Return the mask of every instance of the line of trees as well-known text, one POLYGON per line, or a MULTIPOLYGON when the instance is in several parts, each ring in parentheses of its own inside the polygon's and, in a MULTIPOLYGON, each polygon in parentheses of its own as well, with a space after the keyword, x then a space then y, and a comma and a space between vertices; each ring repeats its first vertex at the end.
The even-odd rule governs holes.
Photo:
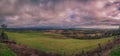
POLYGON ((64 31, 62 34, 67 37, 69 38, 82 39, 97 39, 109 37, 113 36, 117 36, 120 35, 120 27, 119 29, 113 30, 103 30, 105 31, 100 30, 96 31, 98 30, 88 31, 86 31, 82 30, 82 32, 78 31, 74 31, 70 30, 68 31, 64 31))

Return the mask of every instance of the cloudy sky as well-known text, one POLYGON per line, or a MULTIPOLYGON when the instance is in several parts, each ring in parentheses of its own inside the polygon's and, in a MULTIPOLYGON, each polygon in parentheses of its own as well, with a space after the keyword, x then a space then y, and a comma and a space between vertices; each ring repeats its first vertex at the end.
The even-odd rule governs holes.
POLYGON ((56 27, 63 27, 67 28, 71 27, 80 28, 115 28, 119 27, 115 25, 120 24, 120 0, 0 0, 0 24, 6 24, 10 27, 41 27, 45 26, 56 27))

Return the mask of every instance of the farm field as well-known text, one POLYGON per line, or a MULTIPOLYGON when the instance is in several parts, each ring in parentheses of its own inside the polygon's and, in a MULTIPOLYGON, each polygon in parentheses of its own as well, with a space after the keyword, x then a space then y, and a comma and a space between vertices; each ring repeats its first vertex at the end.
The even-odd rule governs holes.
POLYGON ((51 52, 54 53, 61 54, 61 55, 65 53, 67 56, 69 56, 76 53, 79 53, 83 50, 87 51, 88 50, 92 50, 98 46, 98 43, 100 43, 104 45, 107 41, 108 43, 108 40, 112 40, 113 39, 112 37, 99 39, 84 40, 76 39, 63 39, 51 38, 54 37, 62 37, 62 35, 58 34, 45 34, 41 32, 32 32, 26 33, 28 32, 24 33, 11 32, 7 32, 7 33, 9 37, 9 39, 14 40, 19 44, 23 44, 29 46, 29 47, 38 49, 40 51, 49 52, 47 53, 51 52))
POLYGON ((0 43, 0 56, 16 56, 16 54, 6 46, 5 45, 0 43))

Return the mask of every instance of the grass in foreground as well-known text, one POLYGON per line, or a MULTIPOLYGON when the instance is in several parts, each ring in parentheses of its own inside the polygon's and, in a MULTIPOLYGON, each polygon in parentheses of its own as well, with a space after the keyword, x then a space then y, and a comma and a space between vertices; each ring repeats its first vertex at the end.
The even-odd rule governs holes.
POLYGON ((0 56, 16 56, 16 54, 10 50, 10 49, 3 44, 0 43, 0 56))
POLYGON ((120 46, 117 47, 111 51, 110 56, 120 56, 120 46))
POLYGON ((45 34, 38 32, 40 33, 20 33, 8 32, 8 35, 10 39, 17 41, 17 43, 23 44, 27 45, 32 48, 35 48, 41 51, 50 52, 57 53, 62 55, 64 52, 68 55, 70 55, 74 53, 79 53, 83 50, 91 50, 97 47, 98 45, 98 43, 105 44, 107 41, 113 39, 111 38, 105 38, 101 39, 87 40, 72 39, 59 39, 51 38, 49 37, 61 36, 59 35, 54 34, 48 35, 50 34, 45 34))

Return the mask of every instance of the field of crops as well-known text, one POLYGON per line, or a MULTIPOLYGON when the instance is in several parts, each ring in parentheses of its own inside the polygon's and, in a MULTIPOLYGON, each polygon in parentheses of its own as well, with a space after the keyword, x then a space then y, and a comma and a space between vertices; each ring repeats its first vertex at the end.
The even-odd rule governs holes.
POLYGON ((16 56, 16 54, 9 49, 6 45, 0 43, 0 56, 16 56))
POLYGON ((24 44, 32 48, 35 48, 39 50, 40 51, 50 52, 57 53, 62 55, 63 53, 67 53, 65 54, 70 55, 75 53, 79 53, 83 50, 91 50, 97 47, 98 45, 98 43, 105 44, 107 41, 113 39, 111 38, 105 38, 101 39, 87 40, 72 39, 61 39, 51 38, 54 37, 62 36, 59 34, 45 34, 40 32, 26 33, 19 33, 11 32, 7 32, 8 35, 10 39, 17 41, 18 44, 24 44))

